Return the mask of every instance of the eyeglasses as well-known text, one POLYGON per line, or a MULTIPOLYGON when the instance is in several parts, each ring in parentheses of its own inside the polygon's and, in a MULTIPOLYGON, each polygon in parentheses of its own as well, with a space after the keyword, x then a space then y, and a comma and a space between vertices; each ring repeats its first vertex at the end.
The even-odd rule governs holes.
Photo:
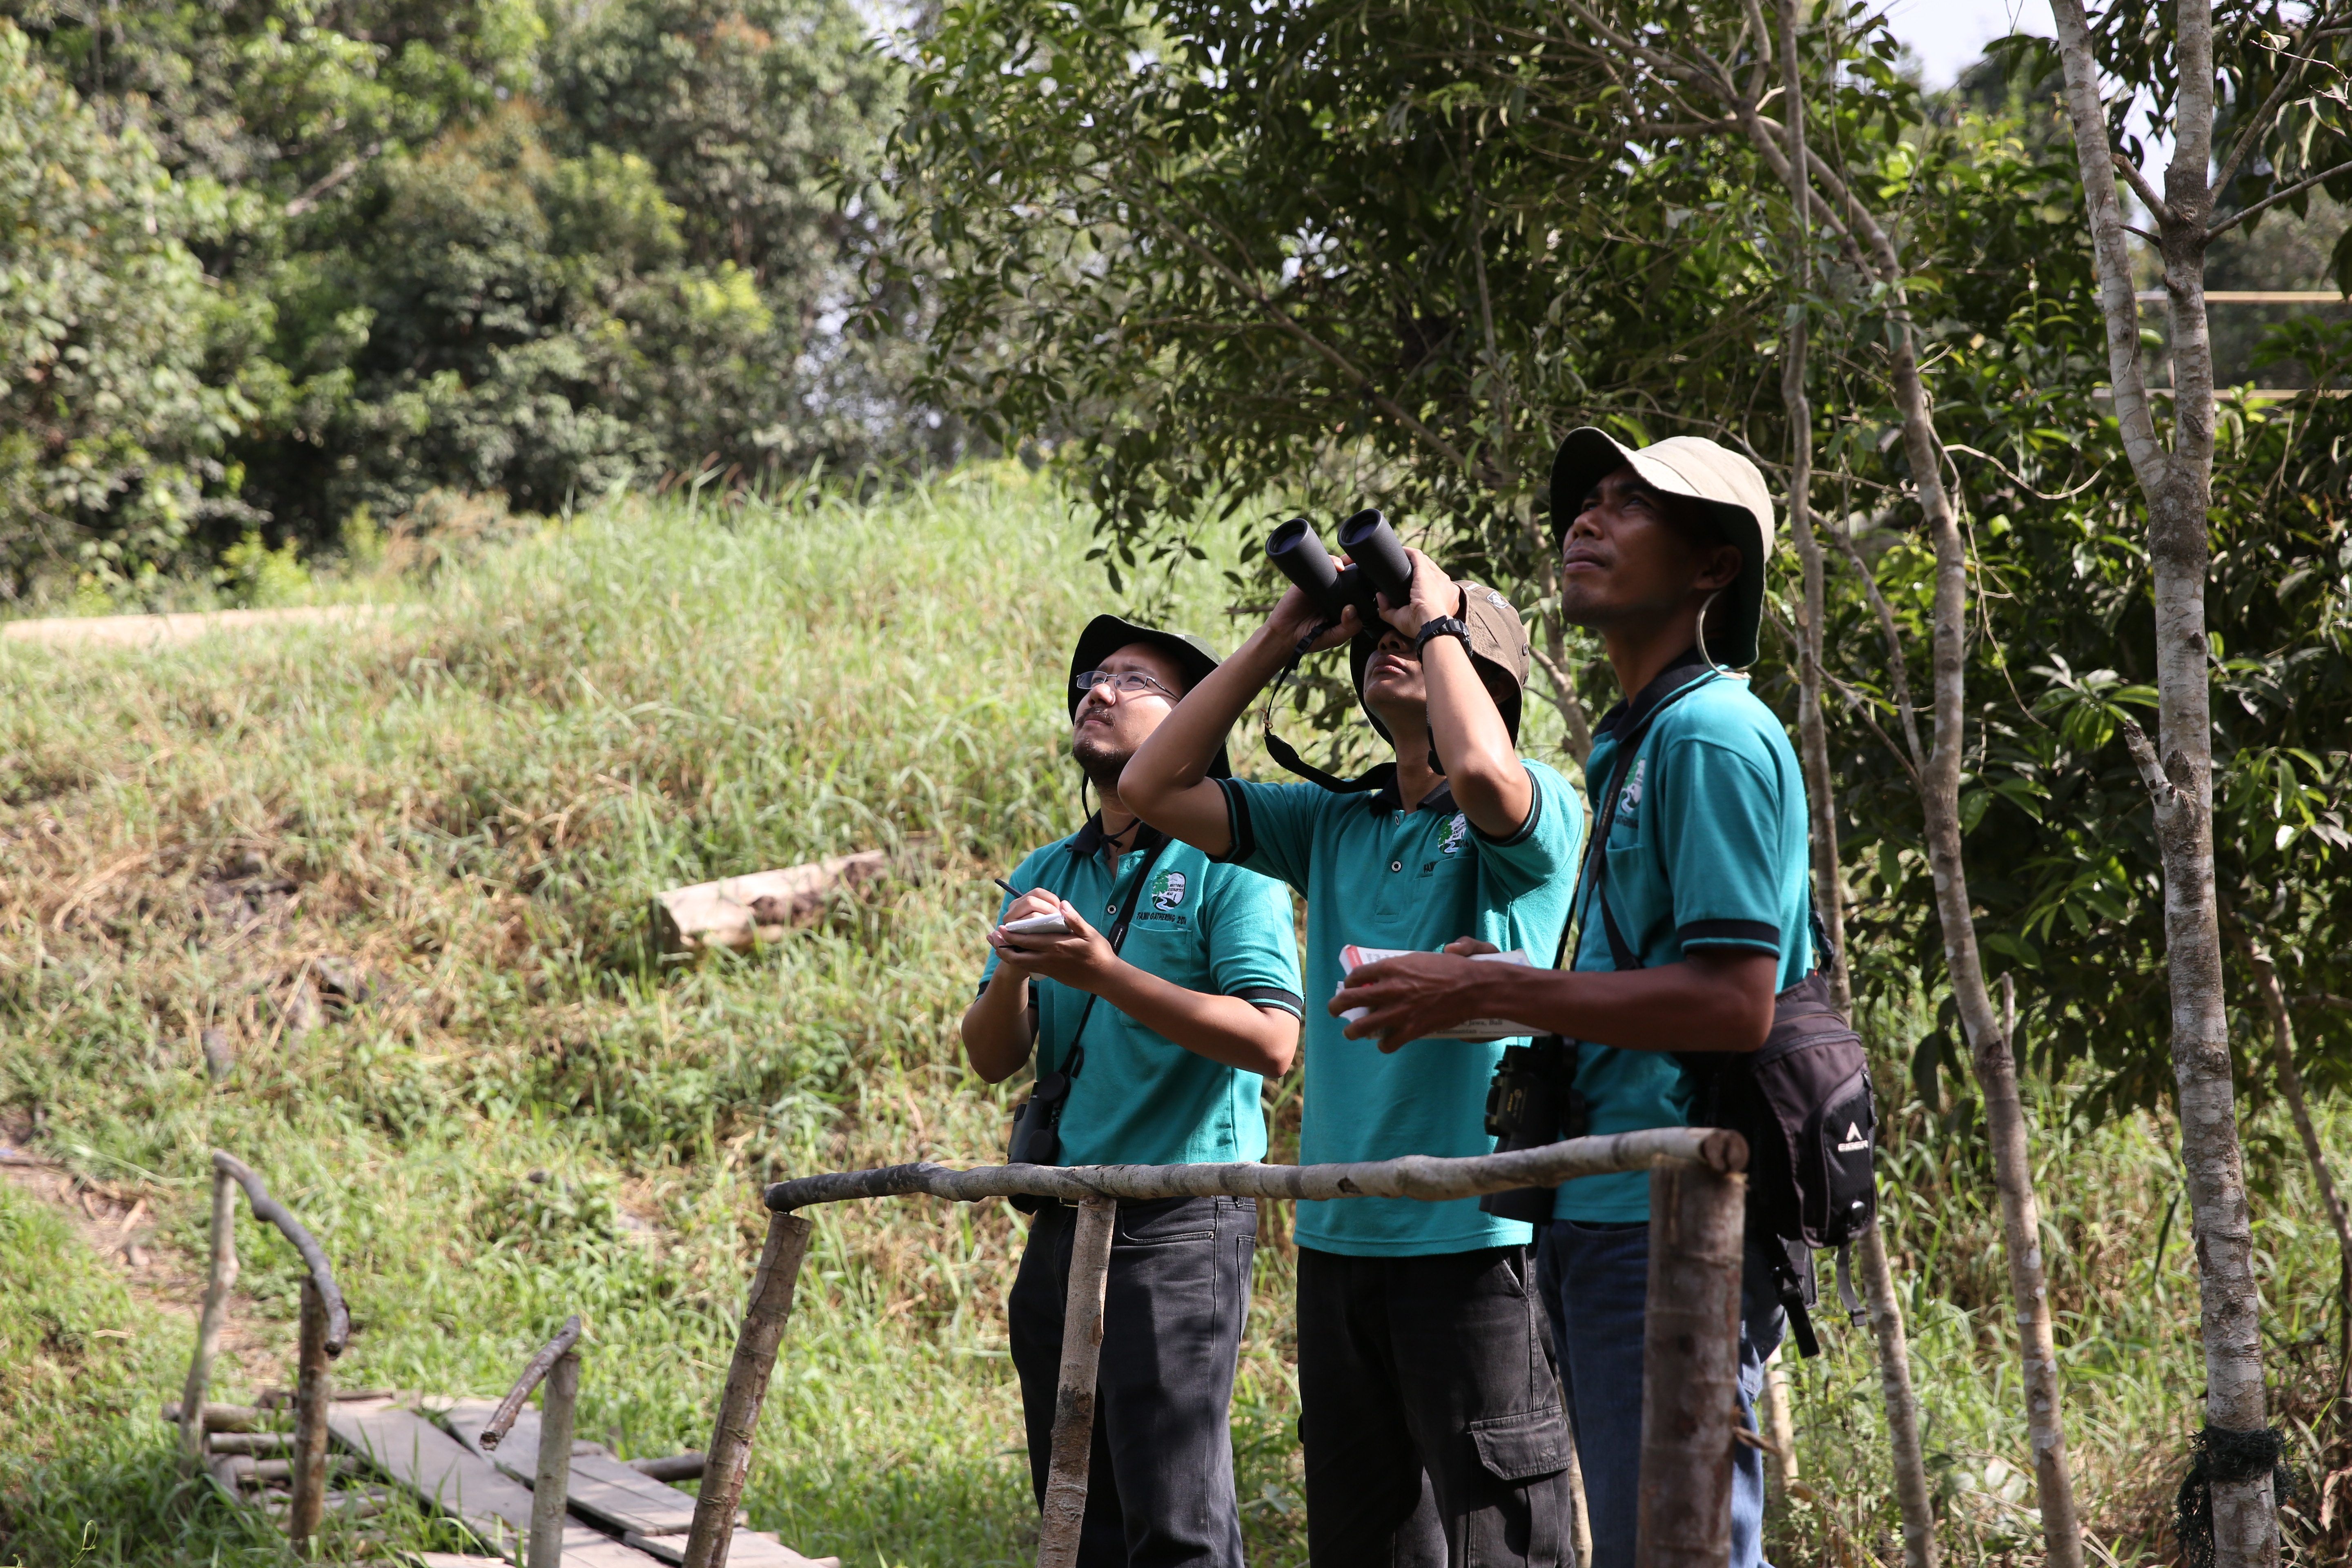
POLYGON ((1160 696, 1172 703, 1180 700, 1177 694, 1149 675, 1139 671, 1112 672, 1097 669, 1085 672, 1075 678, 1072 688, 1082 696, 1092 694, 1097 688, 1108 687, 1123 696, 1133 696, 1148 692, 1160 696))

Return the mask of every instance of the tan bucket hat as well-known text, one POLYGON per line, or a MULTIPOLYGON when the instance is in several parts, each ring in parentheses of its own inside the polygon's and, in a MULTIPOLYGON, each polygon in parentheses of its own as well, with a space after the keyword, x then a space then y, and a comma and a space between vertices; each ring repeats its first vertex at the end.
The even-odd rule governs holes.
MULTIPOLYGON (((1474 667, 1478 668, 1515 743, 1517 737, 1531 656, 1527 632, 1518 613, 1500 593, 1475 583, 1456 581, 1460 607, 1455 613, 1467 627, 1474 667)), ((1350 647, 1351 673, 1360 702, 1367 668, 1380 639, 1376 635, 1356 637, 1350 647)), ((1366 713, 1383 738, 1390 738, 1384 727, 1367 707, 1366 713)))
POLYGON ((1555 547, 1560 544, 1584 498, 1608 475, 1627 465, 1654 489, 1702 503, 1742 553, 1743 570, 1729 590, 1733 599, 1731 624, 1722 645, 1706 650, 1719 662, 1741 668, 1757 661, 1767 562, 1775 542, 1776 513, 1760 469, 1748 458, 1706 437, 1676 436, 1638 449, 1628 448, 1600 429, 1588 426, 1570 431, 1559 447, 1550 473, 1551 522, 1555 547))

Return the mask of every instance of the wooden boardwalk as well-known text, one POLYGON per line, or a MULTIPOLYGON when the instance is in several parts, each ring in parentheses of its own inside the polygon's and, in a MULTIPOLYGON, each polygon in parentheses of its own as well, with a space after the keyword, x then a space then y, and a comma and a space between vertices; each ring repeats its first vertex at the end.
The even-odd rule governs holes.
MULTIPOLYGON (((526 1411, 498 1450, 485 1451, 476 1439, 494 1405, 488 1400, 451 1401, 439 1423, 418 1410, 442 1402, 378 1399, 338 1402, 330 1408, 328 1428, 334 1444, 433 1507, 457 1519, 493 1551, 510 1554, 530 1524, 539 1432, 536 1414, 526 1411)), ((563 1534, 563 1568, 656 1568, 680 1561, 696 1500, 692 1495, 649 1479, 593 1444, 576 1444, 565 1500, 572 1515, 563 1534)), ((768 1533, 738 1528, 728 1553, 730 1568, 839 1568, 838 1558, 807 1559, 768 1533)), ((425 1553, 433 1566, 511 1561, 425 1553)))

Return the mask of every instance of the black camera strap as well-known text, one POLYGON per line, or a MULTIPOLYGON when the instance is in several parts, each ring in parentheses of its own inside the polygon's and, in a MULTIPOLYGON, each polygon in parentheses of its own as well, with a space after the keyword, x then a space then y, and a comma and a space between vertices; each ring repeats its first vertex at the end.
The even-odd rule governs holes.
MULTIPOLYGON (((1149 852, 1118 907, 1107 938, 1115 955, 1120 952, 1157 860, 1171 840, 1146 823, 1138 836, 1138 849, 1144 849, 1149 837, 1149 852)), ((1083 1036, 1098 994, 1089 991, 1071 1038, 1071 1048, 1066 1066, 1060 1069, 1066 1080, 1074 1081, 1084 1064, 1083 1036)), ((1045 1043, 1041 1036, 1038 1047, 1037 1076, 1041 1081, 1045 1077, 1045 1043)), ((1054 1102, 1053 1121, 1058 1125, 1061 1101, 1054 1102)))
POLYGON ((1349 794, 1369 793, 1387 785, 1394 775, 1393 764, 1380 764, 1354 779, 1343 779, 1306 761, 1288 742, 1273 731, 1273 708, 1282 690, 1291 684, 1310 646, 1337 624, 1336 617, 1324 620, 1302 637, 1278 676, 1268 689, 1263 717, 1263 742, 1269 756, 1283 769, 1331 793, 1349 794))

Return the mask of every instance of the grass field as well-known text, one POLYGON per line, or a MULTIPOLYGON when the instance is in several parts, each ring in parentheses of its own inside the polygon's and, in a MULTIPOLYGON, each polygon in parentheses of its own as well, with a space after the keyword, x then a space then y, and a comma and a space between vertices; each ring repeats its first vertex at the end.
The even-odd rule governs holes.
MULTIPOLYGON (((278 1563, 283 1546, 178 1474, 157 1408, 184 1370, 207 1150, 241 1152, 323 1237, 352 1300, 358 1331, 336 1374, 344 1385, 494 1392, 568 1310, 591 1321, 580 1428, 630 1456, 702 1447, 760 1225, 756 1184, 779 1173, 898 1160, 994 1158, 1010 1096, 962 1070, 953 1036, 996 897, 986 878, 1075 823, 1076 775, 1062 757, 1062 674, 1076 626, 1112 600, 1057 496, 1012 468, 981 471, 869 505, 813 492, 721 510, 634 500, 439 557, 379 591, 413 597, 415 612, 358 633, 297 631, 152 654, 0 649, 0 1132, 79 1179, 81 1206, 0 1183, 0 1563, 278 1563), (900 874, 779 944, 687 967, 652 963, 643 943, 645 898, 662 887, 876 846, 898 851, 900 874), (320 959, 365 973, 362 1002, 318 995, 320 959), (217 1086, 204 1068, 208 1030, 238 1058, 217 1086), (90 1246, 144 1237, 141 1268, 90 1246)), ((1016 1563, 1034 1540, 1000 1306, 1019 1237, 1010 1211, 903 1201, 823 1210, 747 1499, 756 1525, 864 1568, 1016 1563)), ((2199 1415, 2194 1263, 2162 1125, 2075 1126, 2043 1090, 2040 1145, 2077 1468, 2104 1552, 2122 1563, 2163 1560, 2154 1533, 2199 1415)), ((1888 1191, 1952 1560, 2037 1562, 1993 1193, 1970 1113, 1899 1106, 1907 998, 1887 1005, 1888 1191)), ((1864 1336, 1835 1322, 1827 1356, 1791 1368, 1809 1500, 1775 1505, 1782 1563, 1894 1561, 1894 1523, 1864 1336)), ((1304 1563, 1291 1362, 1286 1215, 1271 1214, 1234 1425, 1254 1563, 1304 1563)), ((2280 1375, 2307 1417, 2332 1334, 2333 1245, 2268 1116, 2257 1122, 2257 1230, 2280 1375)), ((273 1382, 293 1335, 291 1251, 247 1222, 241 1350, 223 1375, 231 1396, 273 1382)), ((1231 643, 1219 548, 1155 589, 1187 624, 1231 643)), ((420 1516, 380 1521, 394 1546, 446 1538, 420 1516)), ((1278 1090, 1277 1127, 1296 1128, 1297 1080, 1278 1090)))

